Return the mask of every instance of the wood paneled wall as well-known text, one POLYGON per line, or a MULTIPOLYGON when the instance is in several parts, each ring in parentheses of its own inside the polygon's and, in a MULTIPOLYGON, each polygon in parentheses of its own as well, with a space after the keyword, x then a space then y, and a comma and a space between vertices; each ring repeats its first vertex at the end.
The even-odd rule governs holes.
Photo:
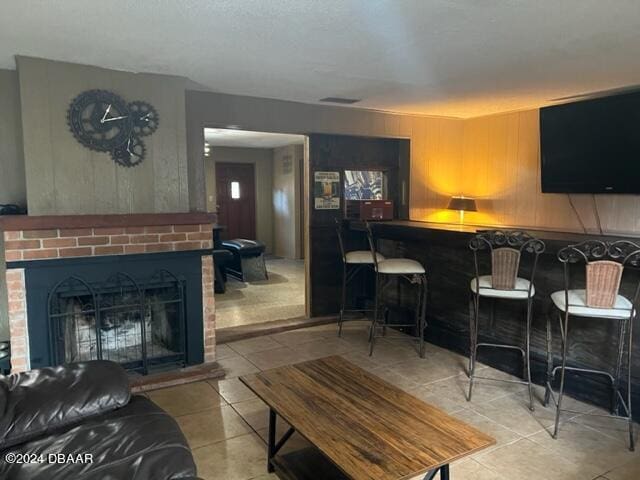
POLYGON ((18 56, 17 61, 19 78, 28 208, 31 215, 60 214, 132 213, 188 212, 188 200, 184 93, 185 78, 117 71, 88 66, 18 56), (153 135, 144 138, 147 153, 144 163, 134 168, 118 167, 107 153, 93 152, 78 143, 69 130, 67 123, 67 109, 73 98, 84 91, 97 88, 112 90, 122 96, 126 101, 141 100, 149 102, 158 110, 160 118, 159 128, 153 135))
POLYGON ((0 204, 14 203, 26 207, 26 195, 24 163, 22 149, 22 137, 18 79, 17 71, 0 70, 0 204))
POLYGON ((201 179, 204 166, 202 146, 204 142, 203 127, 227 128, 231 125, 247 130, 301 134, 320 133, 390 138, 406 138, 411 140, 411 150, 412 166, 410 203, 412 207, 412 217, 417 218, 424 215, 428 206, 436 196, 434 188, 428 188, 425 175, 428 163, 439 171, 447 172, 453 168, 450 164, 428 161, 433 157, 453 162, 460 160, 463 120, 457 119, 393 114, 360 109, 315 105, 253 97, 229 95, 198 91, 187 91, 187 126, 191 209, 203 212, 206 207, 204 183, 201 179))
POLYGON ((202 126, 219 127, 234 125, 250 130, 290 133, 324 133, 384 137, 409 138, 411 143, 410 219, 443 222, 458 222, 457 212, 445 210, 449 196, 462 194, 478 198, 479 212, 466 214, 465 222, 482 225, 499 225, 581 232, 598 233, 598 216, 604 234, 640 234, 640 195, 572 195, 571 199, 579 215, 574 212, 567 194, 541 194, 539 162, 539 110, 534 110, 494 115, 463 120, 459 119, 400 115, 346 108, 312 105, 275 100, 203 92, 187 91, 187 118, 189 134, 188 152, 194 185, 190 185, 191 207, 196 210, 205 209, 204 185, 200 185, 198 172, 202 166, 202 126))
MULTIPOLYGON (((412 159, 413 174, 427 179, 427 192, 423 198, 413 196, 412 219, 456 222, 458 214, 444 210, 449 195, 460 194, 477 198, 479 212, 466 214, 465 223, 484 225, 502 225, 540 229, 578 232, 599 233, 598 218, 603 233, 632 235, 640 233, 640 195, 622 195, 542 194, 540 183, 539 109, 495 115, 464 120, 461 131, 445 128, 438 131, 441 137, 460 135, 457 150, 448 151, 437 146, 437 140, 430 153, 412 159)), ((444 145, 452 144, 441 139, 444 145)))

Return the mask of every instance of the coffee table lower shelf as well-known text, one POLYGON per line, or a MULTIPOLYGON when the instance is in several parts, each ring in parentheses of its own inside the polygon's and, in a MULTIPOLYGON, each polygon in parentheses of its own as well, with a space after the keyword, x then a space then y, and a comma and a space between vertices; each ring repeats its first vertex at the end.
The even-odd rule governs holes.
POLYGON ((348 480, 349 478, 343 473, 316 448, 311 446, 305 448, 277 455, 271 459, 271 463, 278 477, 282 480, 348 480))

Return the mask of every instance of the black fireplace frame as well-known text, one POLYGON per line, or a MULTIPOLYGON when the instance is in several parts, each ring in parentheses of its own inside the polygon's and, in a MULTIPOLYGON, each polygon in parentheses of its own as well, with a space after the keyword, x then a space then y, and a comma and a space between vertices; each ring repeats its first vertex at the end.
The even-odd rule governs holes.
MULTIPOLYGON (((102 282, 90 282, 76 275, 70 276, 54 285, 48 296, 47 313, 49 328, 50 349, 53 363, 61 364, 66 362, 68 344, 65 332, 69 322, 73 322, 76 316, 92 317, 89 342, 81 342, 76 335, 72 343, 78 350, 82 343, 95 343, 95 354, 91 353, 75 361, 94 359, 116 361, 129 371, 136 371, 145 375, 155 367, 184 367, 186 346, 185 325, 185 282, 166 269, 160 269, 147 279, 136 279, 126 272, 117 272, 102 282), (103 317, 115 312, 138 315, 139 331, 134 334, 140 341, 139 353, 133 353, 137 348, 132 349, 127 345, 123 345, 124 352, 112 352, 105 348, 103 335, 104 331, 103 317), (147 344, 146 318, 148 309, 152 318, 153 308, 159 305, 174 305, 177 318, 175 333, 176 337, 171 350, 158 354, 148 347, 154 343, 147 344), (59 310, 64 298, 71 298, 88 297, 90 308, 74 312, 59 310), (174 291, 174 297, 162 300, 155 297, 152 292, 161 288, 168 288, 174 291), (127 297, 134 299, 124 302, 127 297)), ((117 338, 117 331, 122 330, 122 325, 114 324, 110 329, 117 338)))
POLYGON ((195 250, 138 254, 8 262, 7 269, 21 268, 25 270, 25 280, 28 326, 30 368, 39 368, 56 365, 56 360, 53 354, 51 332, 48 319, 48 302, 50 293, 56 284, 71 276, 77 276, 90 283, 103 281, 121 271, 135 279, 149 278, 160 270, 167 270, 180 280, 184 289, 184 333, 185 343, 184 366, 200 364, 204 362, 204 347, 202 281, 202 256, 211 255, 211 250, 195 250))

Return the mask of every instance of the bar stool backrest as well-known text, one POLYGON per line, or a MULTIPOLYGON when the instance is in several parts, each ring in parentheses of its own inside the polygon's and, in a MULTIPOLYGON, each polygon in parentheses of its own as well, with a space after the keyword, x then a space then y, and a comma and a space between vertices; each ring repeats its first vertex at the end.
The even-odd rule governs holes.
POLYGON ((343 234, 343 224, 341 219, 335 217, 335 225, 340 251, 344 264, 346 264, 346 252, 344 247, 343 234))
POLYGON ((378 271, 378 257, 375 244, 375 240, 373 230, 371 225, 368 221, 365 225, 366 226, 368 242, 373 258, 374 267, 376 272, 378 271))
POLYGON ((516 280, 519 275, 522 253, 532 254, 533 258, 529 281, 528 292, 531 295, 539 255, 545 251, 545 245, 543 241, 535 238, 525 232, 519 231, 497 230, 492 230, 479 233, 468 244, 474 255, 476 291, 480 291, 479 283, 481 274, 479 255, 484 254, 491 254, 491 266, 492 288, 502 290, 516 290, 516 280))
MULTIPOLYGON (((590 240, 576 244, 567 246, 558 252, 558 258, 564 265, 565 305, 569 305, 569 291, 572 287, 571 283, 571 265, 585 263, 585 302, 588 307, 597 308, 614 308, 625 268, 628 266, 640 268, 640 245, 630 241, 624 240, 613 242, 606 242, 598 240, 590 240)), ((632 303, 636 307, 640 286, 640 282, 638 282, 632 303)))

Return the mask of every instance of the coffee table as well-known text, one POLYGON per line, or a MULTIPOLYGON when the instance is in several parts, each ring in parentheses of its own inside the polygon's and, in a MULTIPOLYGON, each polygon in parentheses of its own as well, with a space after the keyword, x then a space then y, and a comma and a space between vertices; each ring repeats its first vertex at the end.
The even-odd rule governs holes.
POLYGON ((424 480, 432 480, 439 472, 441 480, 449 480, 449 463, 494 444, 494 439, 461 421, 418 399, 338 356, 332 356, 240 377, 241 381, 269 406, 269 420, 267 469, 285 480, 341 480, 401 480, 424 474, 424 480), (310 447, 282 455, 277 454, 295 431, 307 440, 310 447), (291 426, 276 442, 276 421, 278 415, 291 426))

